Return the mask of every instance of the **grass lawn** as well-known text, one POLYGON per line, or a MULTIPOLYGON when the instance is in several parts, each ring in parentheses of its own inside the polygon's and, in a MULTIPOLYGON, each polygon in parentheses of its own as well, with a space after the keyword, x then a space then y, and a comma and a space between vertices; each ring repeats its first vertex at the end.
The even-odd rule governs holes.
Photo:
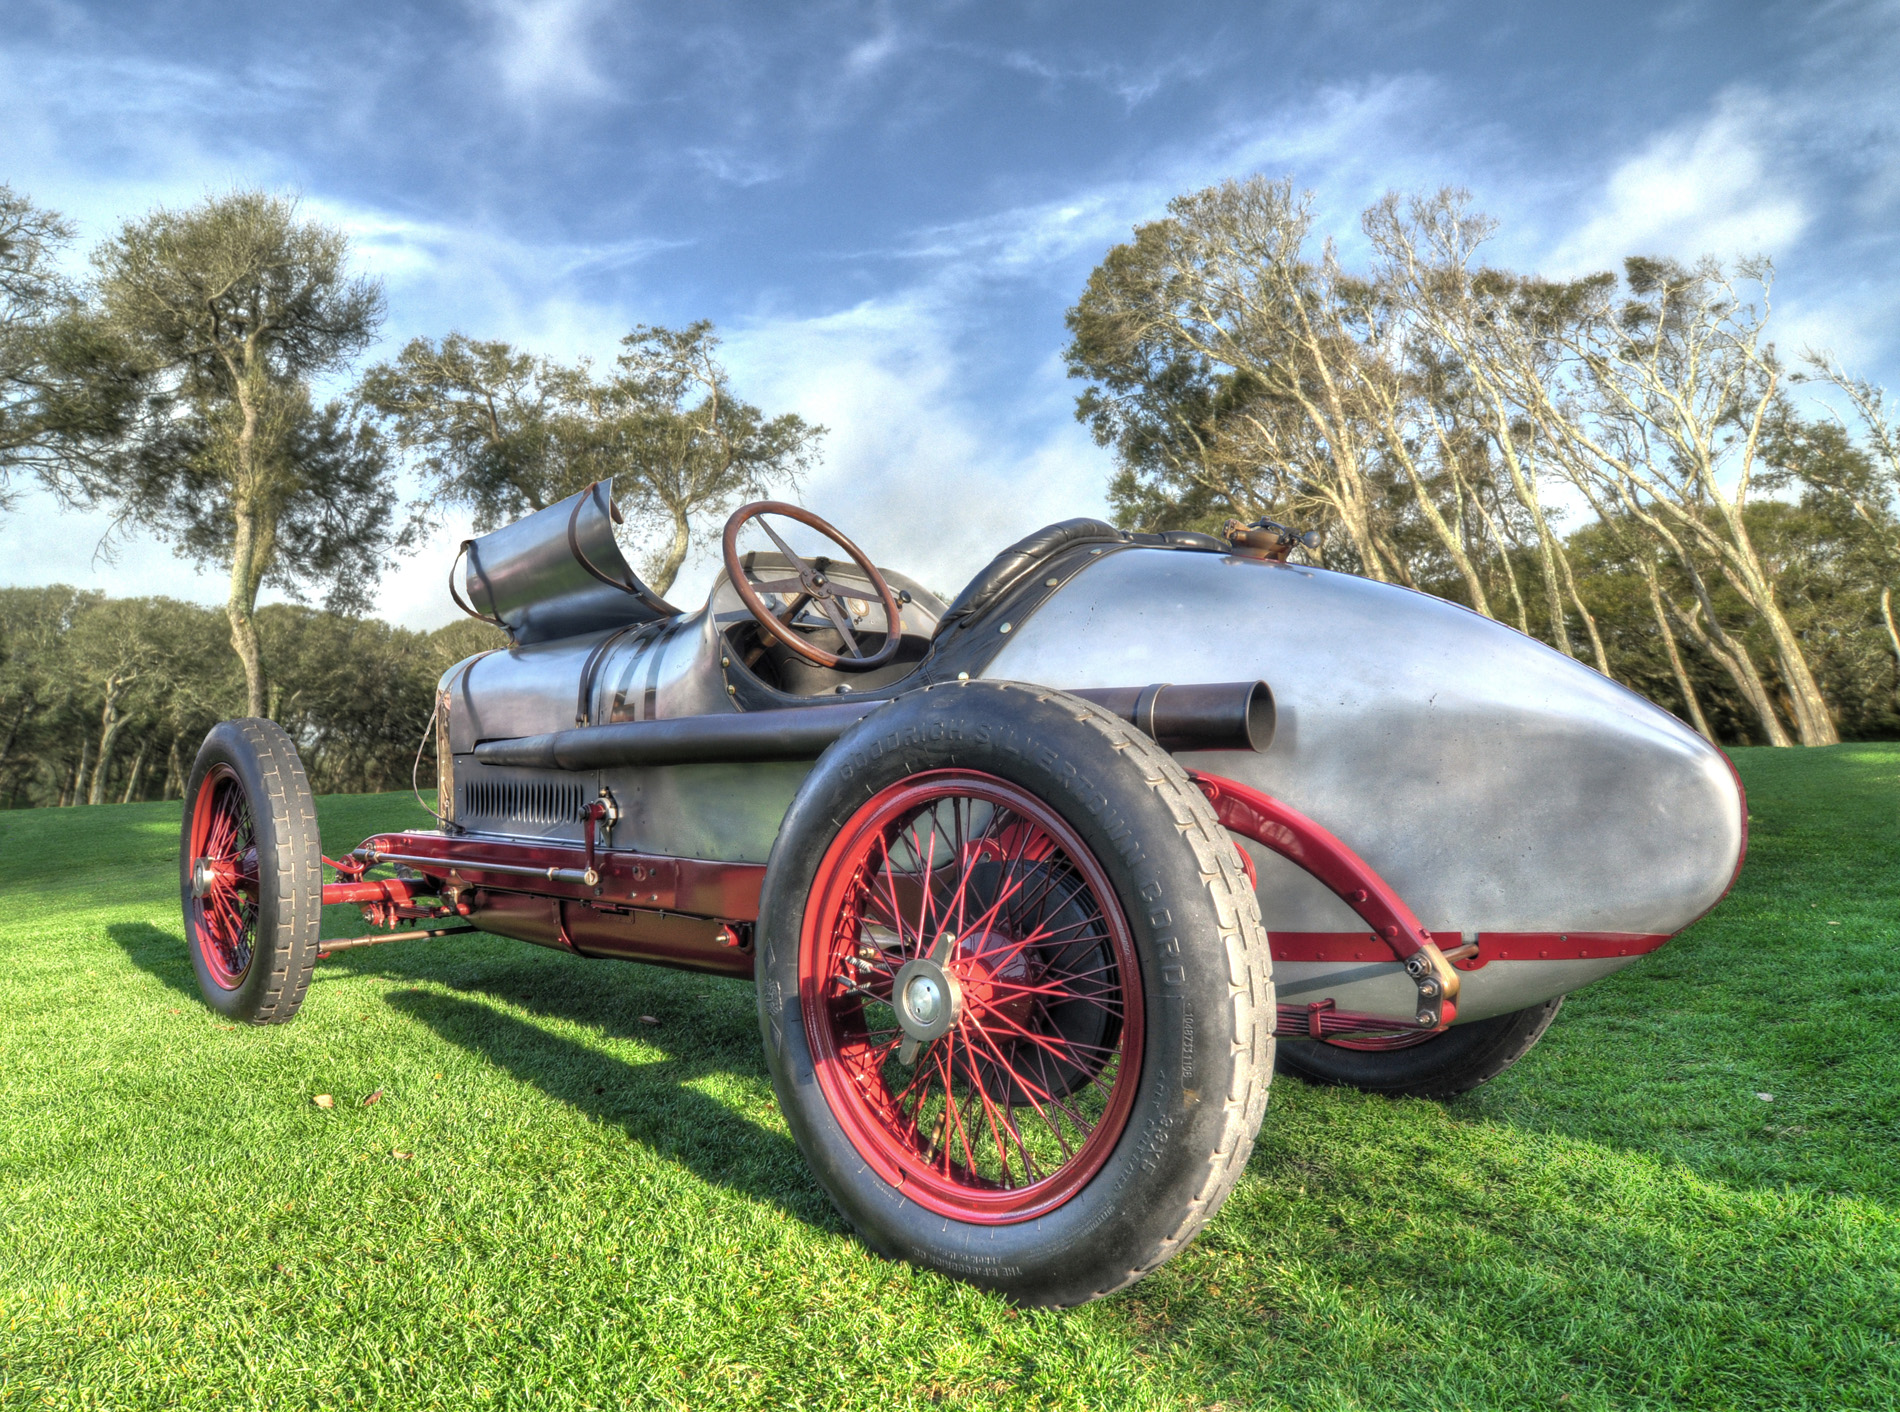
MULTIPOLYGON (((182 943, 175 880, 176 804, 0 813, 0 1406, 931 1407, 1896 1407, 1900 1388, 1900 745, 1848 745, 1820 751, 1738 751, 1753 810, 1751 859, 1733 896, 1682 939, 1572 999, 1537 1051, 1503 1079, 1452 1105, 1376 1099, 1280 1079, 1247 1178, 1194 1247, 1135 1289, 1073 1313, 1024 1312, 952 1281, 873 1258, 852 1240, 811 1182, 776 1110, 762 1062, 751 987, 479 938, 352 951, 320 966, 301 1017, 285 1028, 235 1029, 200 1005, 182 943)), ((425 822, 406 796, 325 800, 325 846, 333 855, 372 831, 425 822)), ((331 933, 360 929, 342 908, 331 933)))

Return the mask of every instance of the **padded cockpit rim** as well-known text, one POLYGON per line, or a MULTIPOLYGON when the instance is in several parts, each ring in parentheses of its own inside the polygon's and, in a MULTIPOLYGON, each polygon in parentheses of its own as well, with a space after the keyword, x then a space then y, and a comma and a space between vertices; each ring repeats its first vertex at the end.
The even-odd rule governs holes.
POLYGON ((1054 556, 1074 546, 1128 542, 1128 535, 1105 522, 1087 517, 1078 517, 1045 526, 1001 551, 968 583, 940 619, 935 635, 942 636, 950 627, 967 619, 976 619, 1026 578, 1042 569, 1054 556))

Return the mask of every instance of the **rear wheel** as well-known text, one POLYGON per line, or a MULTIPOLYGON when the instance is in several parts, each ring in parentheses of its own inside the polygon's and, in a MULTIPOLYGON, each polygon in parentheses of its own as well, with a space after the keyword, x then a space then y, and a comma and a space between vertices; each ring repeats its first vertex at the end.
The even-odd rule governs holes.
POLYGON ((1283 1039, 1277 1051, 1277 1070, 1311 1082, 1347 1086, 1386 1095, 1446 1099, 1476 1088, 1508 1070, 1534 1047, 1562 1007, 1563 996, 1518 1011, 1453 1026, 1442 1033, 1317 1040, 1283 1039))
POLYGON ((230 1018, 256 1024, 282 1023, 295 1016, 311 977, 321 920, 321 856, 314 801, 293 743, 275 722, 245 718, 215 725, 200 749, 185 791, 181 846, 181 889, 187 942, 201 993, 209 1006, 230 1018))
POLYGON ((1169 757, 1106 712, 1058 693, 983 682, 921 690, 878 710, 823 758, 785 818, 760 906, 759 1007, 775 1084, 795 1137, 834 1201, 874 1248, 1040 1304, 1075 1304, 1133 1281, 1185 1244, 1223 1200, 1244 1166, 1264 1107, 1272 1064, 1270 958, 1251 893, 1211 808, 1169 757))

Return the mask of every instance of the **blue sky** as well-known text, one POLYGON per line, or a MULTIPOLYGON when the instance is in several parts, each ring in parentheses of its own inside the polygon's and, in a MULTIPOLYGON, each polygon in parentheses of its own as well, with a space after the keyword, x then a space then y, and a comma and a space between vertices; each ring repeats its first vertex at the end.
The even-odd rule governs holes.
MULTIPOLYGON (((1180 192, 1255 170, 1307 185, 1350 257, 1359 210, 1386 190, 1465 185, 1503 222, 1495 259, 1558 274, 1613 266, 1624 254, 1772 254, 1780 269, 1775 323, 1784 349, 1824 345, 1887 385, 1900 384, 1900 7, 1893 4, 1144 4, 636 4, 589 0, 483 0, 428 4, 81 4, 10 0, 0 11, 0 179, 76 219, 85 245, 156 203, 184 204, 235 182, 298 190, 312 213, 345 226, 390 293, 384 348, 455 328, 564 357, 607 355, 632 323, 715 319, 741 395, 830 425, 826 460, 801 495, 885 561, 951 590, 1007 540, 1054 518, 1101 511, 1110 462, 1071 418, 1075 388, 1062 375, 1063 313, 1106 248, 1180 192)), ((92 556, 103 522, 30 498, 0 526, 0 582, 57 582, 221 600, 224 586, 134 536, 110 566, 92 556)), ((445 526, 435 543, 386 575, 381 611, 418 627, 453 615, 439 585, 460 526, 445 526)), ((712 570, 703 556, 683 575, 679 601, 696 601, 712 570)))

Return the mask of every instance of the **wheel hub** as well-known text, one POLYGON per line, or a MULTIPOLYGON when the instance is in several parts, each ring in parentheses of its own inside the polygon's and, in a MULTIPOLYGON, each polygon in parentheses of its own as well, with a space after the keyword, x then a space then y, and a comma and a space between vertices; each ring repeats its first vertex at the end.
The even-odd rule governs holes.
POLYGON ((919 958, 906 963, 898 972, 893 985, 893 996, 899 1024, 908 1038, 920 1044, 936 1040, 952 1030, 962 1011, 962 993, 959 981, 943 964, 933 958, 919 958))

